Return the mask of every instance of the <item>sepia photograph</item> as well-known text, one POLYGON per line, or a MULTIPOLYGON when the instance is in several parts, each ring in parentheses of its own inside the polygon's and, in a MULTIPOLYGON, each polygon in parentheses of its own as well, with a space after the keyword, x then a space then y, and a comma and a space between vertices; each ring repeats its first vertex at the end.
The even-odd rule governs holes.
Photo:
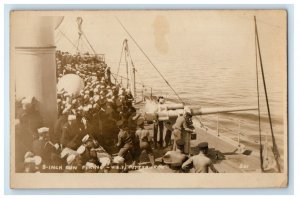
POLYGON ((288 182, 287 53, 287 10, 129 10, 55 11, 10 11, 10 188, 253 188, 286 187, 288 182))

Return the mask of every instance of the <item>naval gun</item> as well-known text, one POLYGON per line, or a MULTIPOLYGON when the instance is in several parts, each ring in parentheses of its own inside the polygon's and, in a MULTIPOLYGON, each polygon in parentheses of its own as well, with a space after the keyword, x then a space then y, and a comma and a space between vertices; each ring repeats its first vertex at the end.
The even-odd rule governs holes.
POLYGON ((204 115, 220 113, 239 112, 243 111, 247 111, 258 110, 258 108, 253 106, 249 106, 229 107, 209 107, 191 108, 187 106, 182 103, 171 103, 159 104, 153 101, 147 101, 145 104, 144 108, 142 110, 142 114, 146 122, 147 121, 155 121, 153 120, 164 121, 172 120, 176 119, 179 115, 186 113, 184 112, 188 112, 193 116, 204 115))

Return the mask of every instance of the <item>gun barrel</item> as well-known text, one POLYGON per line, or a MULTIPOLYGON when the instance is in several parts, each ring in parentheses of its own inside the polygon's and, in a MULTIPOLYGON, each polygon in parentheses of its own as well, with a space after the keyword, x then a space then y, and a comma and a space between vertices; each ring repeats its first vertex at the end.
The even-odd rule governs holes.
POLYGON ((214 114, 219 113, 234 112, 247 111, 256 110, 259 108, 255 107, 250 107, 251 106, 247 107, 236 107, 224 108, 226 107, 218 108, 201 108, 191 109, 192 116, 193 115, 201 115, 214 114))
MULTIPOLYGON (((195 108, 191 109, 191 113, 193 116, 200 115, 204 115, 220 113, 232 112, 236 112, 247 111, 257 110, 257 107, 231 107, 229 108, 223 107, 221 108, 195 108)), ((171 110, 159 112, 157 113, 158 119, 158 120, 163 121, 168 120, 171 118, 176 118, 179 114, 183 114, 185 110, 181 109, 176 109, 178 110, 171 110)))
MULTIPOLYGON (((177 115, 184 114, 184 108, 183 104, 168 104, 164 110, 165 111, 157 111, 159 112, 151 111, 146 111, 144 116, 147 121, 152 121, 157 119, 160 121, 166 121, 170 119, 171 118, 175 118, 179 116, 177 115)), ((241 106, 239 107, 220 107, 200 108, 194 108, 190 109, 191 113, 193 116, 200 115, 204 115, 220 113, 233 112, 249 111, 258 110, 258 108, 253 106, 241 106)))

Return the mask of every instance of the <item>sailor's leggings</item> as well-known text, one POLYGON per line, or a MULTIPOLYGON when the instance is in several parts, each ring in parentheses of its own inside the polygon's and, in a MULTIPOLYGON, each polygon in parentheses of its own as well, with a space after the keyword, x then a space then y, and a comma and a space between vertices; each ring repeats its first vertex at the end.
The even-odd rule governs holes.
POLYGON ((179 141, 182 137, 182 135, 181 130, 177 129, 174 129, 173 131, 174 141, 173 146, 173 150, 174 152, 177 148, 177 144, 176 143, 178 139, 179 141))

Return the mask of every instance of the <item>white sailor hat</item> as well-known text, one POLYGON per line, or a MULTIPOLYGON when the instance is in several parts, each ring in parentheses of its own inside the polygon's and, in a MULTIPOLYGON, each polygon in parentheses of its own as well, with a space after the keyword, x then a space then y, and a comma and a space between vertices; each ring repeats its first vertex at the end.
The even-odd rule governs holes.
POLYGON ((90 97, 87 95, 88 94, 84 95, 84 99, 88 99, 90 97))
POLYGON ((88 169, 91 169, 96 168, 96 164, 91 162, 86 162, 85 166, 87 170, 88 169))
POLYGON ((117 164, 121 164, 124 163, 125 159, 124 158, 120 156, 116 156, 115 158, 114 156, 113 162, 117 164))
POLYGON ((82 146, 78 147, 77 152, 79 154, 83 154, 84 153, 86 148, 84 147, 86 146, 80 145, 82 146))
POLYGON ((96 93, 99 91, 98 88, 96 88, 93 90, 95 94, 96 93))
POLYGON ((88 112, 89 111, 89 107, 88 106, 84 106, 83 109, 83 111, 88 112))
POLYGON ((68 120, 76 120, 76 115, 68 115, 68 120))
POLYGON ((95 95, 93 98, 96 103, 100 98, 100 96, 99 95, 95 95))
POLYGON ((33 163, 38 166, 39 165, 41 164, 42 160, 43 159, 39 156, 34 156, 32 157, 27 157, 24 161, 24 163, 33 163))
POLYGON ((107 102, 113 103, 113 100, 111 99, 107 99, 107 102))
POLYGON ((66 162, 67 160, 67 164, 70 164, 75 160, 76 156, 75 154, 70 154, 67 158, 66 162))
POLYGON ((67 155, 73 154, 76 155, 78 154, 77 151, 71 149, 66 147, 66 148, 63 149, 60 154, 60 157, 63 158, 67 155))
POLYGON ((65 108, 62 113, 62 114, 66 114, 69 110, 68 108, 65 108))
POLYGON ((85 144, 86 140, 87 142, 90 137, 88 134, 84 136, 82 140, 83 144, 84 142, 85 144))
POLYGON ((29 157, 25 159, 24 161, 25 165, 27 163, 34 163, 34 161, 33 157, 29 157))
POLYGON ((25 159, 35 156, 34 155, 31 151, 29 151, 25 153, 24 158, 25 159))
POLYGON ((38 129, 38 133, 41 134, 49 131, 49 128, 45 127, 40 128, 38 129))

